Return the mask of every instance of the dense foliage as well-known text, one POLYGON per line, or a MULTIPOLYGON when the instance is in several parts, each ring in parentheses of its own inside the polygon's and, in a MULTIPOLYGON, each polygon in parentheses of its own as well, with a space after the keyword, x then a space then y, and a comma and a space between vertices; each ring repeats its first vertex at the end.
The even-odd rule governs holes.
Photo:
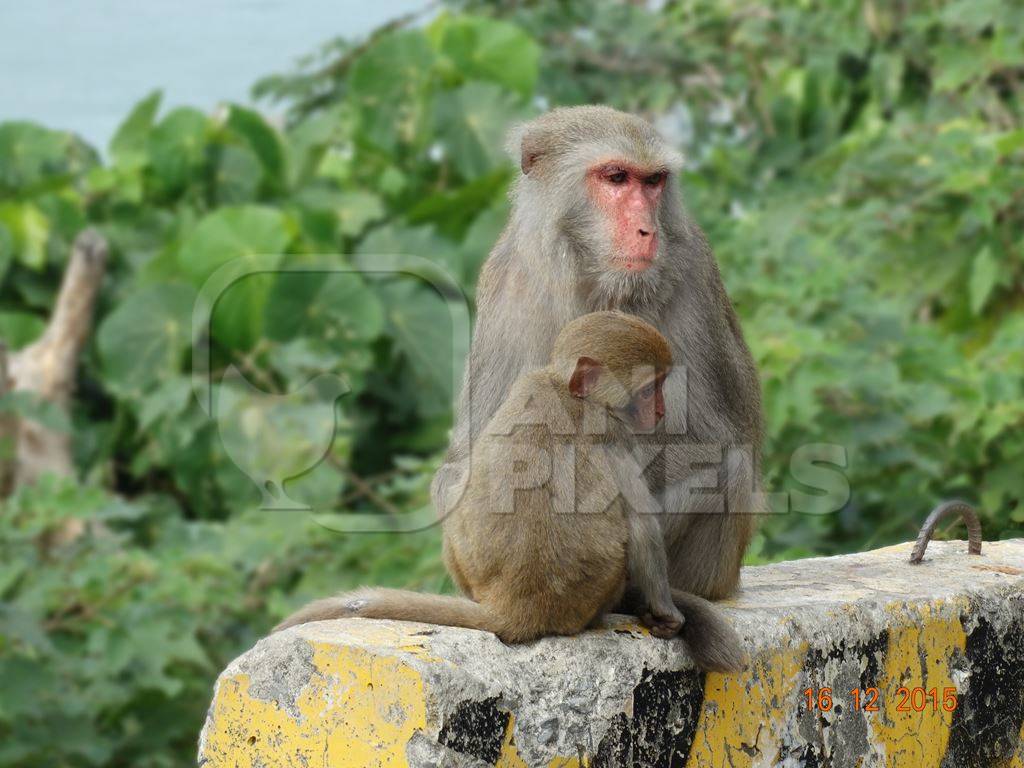
POLYGON ((771 516, 755 542, 750 561, 852 550, 910 538, 932 501, 955 494, 981 503, 988 538, 1021 534, 1024 522, 1024 118, 1024 10, 1017 3, 987 1, 797 4, 687 0, 650 10, 639 4, 454 2, 436 18, 400 20, 363 42, 330 42, 296 73, 263 80, 257 92, 288 110, 283 128, 237 104, 208 115, 189 108, 162 110, 158 91, 136 105, 102 156, 70 134, 25 123, 0 124, 0 336, 16 347, 34 338, 45 322, 72 238, 87 223, 100 227, 114 251, 71 420, 81 483, 51 481, 17 493, 0 515, 0 765, 171 765, 190 760, 213 677, 290 607, 312 596, 364 581, 443 589, 436 534, 337 534, 306 513, 259 511, 263 492, 248 477, 285 479, 317 463, 335 395, 336 435, 325 461, 286 486, 287 496, 342 516, 354 511, 394 518, 421 507, 451 420, 451 320, 443 297, 415 277, 295 272, 304 265, 372 269, 382 254, 411 253, 441 264, 471 295, 475 273, 502 225, 512 170, 502 151, 505 127, 549 105, 599 101, 648 114, 687 152, 684 197, 712 240, 762 373, 768 421, 767 480, 774 489, 797 487, 787 469, 796 447, 821 441, 846 447, 852 498, 839 514, 771 516), (232 258, 279 269, 231 285, 214 307, 212 335, 213 420, 193 395, 192 312, 204 281, 232 258))

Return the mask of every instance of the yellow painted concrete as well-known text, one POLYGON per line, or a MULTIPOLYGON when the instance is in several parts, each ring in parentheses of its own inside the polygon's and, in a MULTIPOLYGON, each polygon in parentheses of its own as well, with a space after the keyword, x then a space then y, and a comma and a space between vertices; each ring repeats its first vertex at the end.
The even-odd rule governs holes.
POLYGON ((548 768, 586 768, 589 766, 589 762, 585 757, 583 762, 581 764, 579 757, 556 757, 549 763, 548 768))
POLYGON ((714 765, 728 765, 735 768, 754 765, 753 759, 740 745, 757 745, 762 752, 772 753, 773 745, 782 744, 782 731, 788 714, 802 702, 798 677, 808 650, 806 644, 799 644, 770 656, 757 658, 747 670, 737 675, 710 673, 706 676, 704 705, 687 765, 691 768, 703 768, 714 765))
POLYGON ((316 643, 313 647, 313 674, 295 702, 299 718, 274 703, 253 696, 248 675, 241 674, 221 680, 212 707, 212 727, 208 729, 203 756, 207 759, 206 768, 244 768, 273 765, 277 768, 398 768, 406 765, 405 748, 413 734, 426 726, 424 687, 420 675, 397 658, 381 656, 363 649, 316 643))
MULTIPOLYGON (((427 729, 424 682, 419 673, 399 657, 334 643, 312 643, 314 672, 295 702, 297 718, 273 702, 260 699, 251 693, 249 676, 240 674, 221 679, 212 708, 212 727, 208 729, 204 751, 208 768, 270 765, 301 768, 390 768, 408 765, 404 750, 415 731, 427 729)), ((948 674, 951 654, 964 650, 966 638, 955 610, 944 610, 938 604, 919 607, 919 617, 895 616, 879 682, 879 713, 866 712, 871 741, 893 768, 939 765, 946 748, 953 713, 927 706, 924 711, 896 711, 898 687, 936 689, 956 686, 948 674)), ((800 677, 808 646, 804 643, 756 658, 748 669, 739 675, 707 674, 703 707, 687 767, 696 768, 721 764, 739 768, 756 765, 748 747, 756 746, 760 755, 771 754, 782 744, 787 721, 803 703, 800 677)), ((368 626, 359 643, 388 647, 430 662, 441 662, 431 653, 428 641, 412 632, 395 632, 393 628, 368 626)), ((515 745, 513 715, 495 768, 529 768, 515 745)), ((587 768, 588 758, 555 756, 547 768, 587 768)), ((1006 766, 1024 768, 1024 746, 1006 766)))
POLYGON ((530 768, 519 755, 514 742, 514 734, 515 718, 513 714, 509 720, 500 756, 496 764, 496 768, 530 768))
POLYGON ((949 674, 949 660, 955 651, 964 651, 966 637, 955 610, 946 610, 946 617, 939 616, 941 605, 923 605, 919 610, 919 621, 907 626, 907 617, 897 618, 890 632, 888 651, 878 681, 879 695, 879 712, 867 712, 871 741, 884 750, 887 768, 917 768, 940 765, 947 746, 953 714, 945 711, 940 703, 943 688, 956 686, 949 674), (928 702, 924 710, 919 712, 908 706, 906 711, 897 711, 903 697, 897 694, 900 687, 929 689, 936 688, 940 699, 937 709, 928 702))
MULTIPOLYGON (((974 589, 1004 589, 1018 578, 1022 542, 988 542, 984 561, 967 556, 963 543, 935 543, 928 556, 943 567, 906 565, 909 544, 849 557, 769 566, 745 575, 745 590, 727 602, 754 653, 749 669, 734 675, 706 674, 702 704, 687 764, 691 768, 758 768, 769 765, 786 745, 800 744, 809 722, 803 711, 808 641, 826 650, 851 633, 864 638, 888 627, 888 645, 880 655, 878 712, 851 713, 849 691, 833 691, 834 701, 844 703, 842 718, 863 717, 867 727, 868 753, 859 756, 863 767, 914 768, 940 765, 947 748, 954 714, 941 707, 943 689, 957 687, 950 674, 950 661, 964 653, 967 638, 959 616, 976 605, 955 594, 968 577, 974 589), (898 711, 898 688, 937 690, 939 706, 898 711), (900 583, 899 598, 894 597, 892 583, 900 583)), ((313 670, 304 685, 281 681, 295 699, 284 708, 268 698, 265 685, 256 690, 244 663, 233 665, 219 680, 201 749, 206 768, 403 768, 408 765, 407 750, 415 735, 435 743, 444 717, 427 703, 443 698, 446 709, 457 703, 445 686, 462 672, 446 655, 460 659, 471 679, 490 680, 488 664, 505 665, 495 680, 507 679, 511 662, 530 675, 531 653, 451 630, 410 623, 351 620, 297 630, 293 641, 285 637, 277 658, 289 659, 289 642, 309 645, 313 670), (430 689, 436 671, 443 687, 430 689), (482 657, 473 657, 479 641, 482 657)), ((517 722, 520 734, 538 734, 534 708, 512 711, 495 768, 537 768, 523 757, 541 752, 545 768, 588 768, 595 755, 575 755, 566 738, 542 752, 516 740, 517 722)), ((666 654, 637 622, 616 617, 609 620, 607 630, 626 631, 621 651, 632 656, 607 666, 621 692, 640 682, 644 669, 674 668, 674 650, 666 654)), ((519 694, 543 684, 542 697, 558 698, 560 652, 568 664, 586 663, 591 651, 607 665, 609 638, 596 632, 548 642, 565 646, 540 656, 547 678, 526 681, 519 694)), ((1024 725, 1017 750, 998 768, 1024 768, 1024 725)), ((595 749, 605 728, 591 722, 589 749, 595 749)), ((620 710, 633 717, 629 696, 625 692, 620 710)), ((515 684, 507 700, 518 700, 515 684)), ((473 696, 461 687, 455 697, 473 696)), ((601 702, 604 718, 608 712, 607 700, 601 702)), ((827 733, 849 733, 840 727, 827 733)))

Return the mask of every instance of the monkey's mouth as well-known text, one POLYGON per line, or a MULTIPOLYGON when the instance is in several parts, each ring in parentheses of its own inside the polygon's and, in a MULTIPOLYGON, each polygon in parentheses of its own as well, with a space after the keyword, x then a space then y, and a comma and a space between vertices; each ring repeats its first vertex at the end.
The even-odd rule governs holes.
POLYGON ((653 265, 655 258, 655 251, 648 254, 635 254, 631 255, 621 254, 616 256, 613 261, 615 265, 628 272, 639 272, 644 271, 653 265))
POLYGON ((629 241, 614 253, 613 263, 624 271, 631 272, 641 272, 650 268, 655 261, 658 254, 658 236, 656 232, 642 239, 629 241))

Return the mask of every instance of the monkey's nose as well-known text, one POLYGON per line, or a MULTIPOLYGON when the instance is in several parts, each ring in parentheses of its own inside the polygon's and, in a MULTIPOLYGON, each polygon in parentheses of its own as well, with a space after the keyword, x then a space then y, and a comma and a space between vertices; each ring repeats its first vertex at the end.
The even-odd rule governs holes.
POLYGON ((638 229, 638 234, 642 237, 646 237, 650 235, 652 231, 645 229, 642 228, 638 229))

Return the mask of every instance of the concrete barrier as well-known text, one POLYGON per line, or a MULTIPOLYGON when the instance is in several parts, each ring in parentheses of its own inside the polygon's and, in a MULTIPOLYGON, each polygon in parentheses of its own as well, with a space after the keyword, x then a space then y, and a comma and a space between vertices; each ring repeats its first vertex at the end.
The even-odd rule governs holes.
POLYGON ((1024 768, 1024 540, 985 543, 982 556, 968 556, 966 542, 934 542, 921 566, 909 566, 910 543, 850 556, 811 559, 744 569, 741 593, 722 603, 752 654, 749 669, 737 674, 703 674, 693 669, 682 641, 658 641, 626 617, 610 617, 607 628, 572 638, 550 638, 525 646, 506 646, 488 633, 409 623, 352 619, 306 625, 264 639, 221 674, 200 743, 200 763, 208 768, 391 766, 454 768, 465 766, 536 767, 662 766, 953 767, 993 766, 1024 768))

